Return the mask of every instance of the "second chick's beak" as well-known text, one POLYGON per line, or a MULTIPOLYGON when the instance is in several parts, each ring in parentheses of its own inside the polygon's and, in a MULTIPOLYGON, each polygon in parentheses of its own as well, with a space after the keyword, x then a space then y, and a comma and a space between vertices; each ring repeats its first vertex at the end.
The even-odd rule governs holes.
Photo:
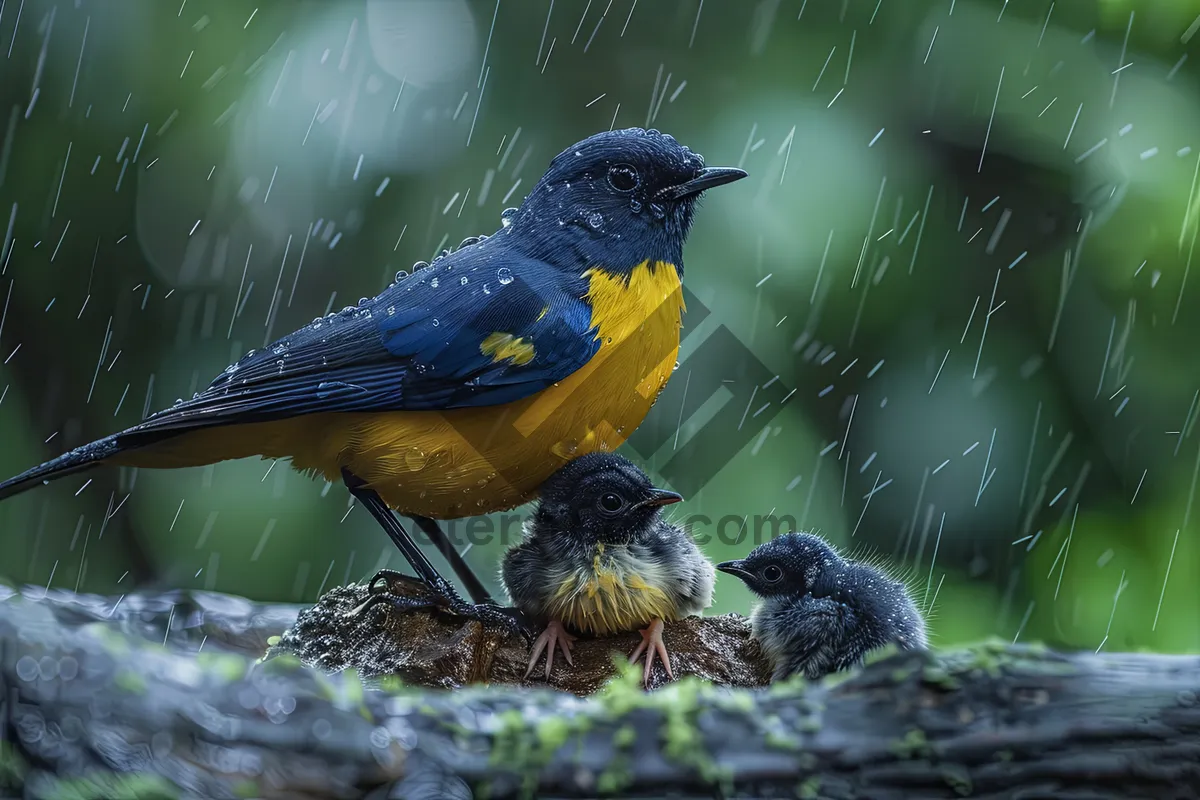
POLYGON ((712 188, 739 180, 746 177, 748 173, 741 169, 730 167, 709 167, 703 169, 693 178, 681 184, 664 188, 655 194, 655 199, 659 201, 672 201, 695 195, 712 188))
POLYGON ((720 571, 733 575, 745 581, 753 577, 752 573, 746 569, 742 560, 734 560, 717 564, 715 568, 720 571))
POLYGON ((644 507, 659 507, 683 501, 682 495, 672 491, 656 488, 651 490, 649 497, 639 502, 637 506, 644 507))

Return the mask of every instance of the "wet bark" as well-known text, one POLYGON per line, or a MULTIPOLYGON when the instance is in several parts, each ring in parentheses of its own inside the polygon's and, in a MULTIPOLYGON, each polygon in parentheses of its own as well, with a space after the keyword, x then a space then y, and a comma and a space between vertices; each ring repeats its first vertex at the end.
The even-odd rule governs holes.
MULTIPOLYGON (((996 798, 1199 797, 1200 793, 1200 657, 1133 654, 1056 654, 1036 647, 989 645, 958 651, 895 655, 818 684, 788 683, 767 690, 721 686, 692 676, 644 694, 636 674, 623 672, 590 698, 546 687, 543 679, 523 688, 502 683, 523 670, 525 644, 453 619, 379 610, 338 628, 336 614, 362 598, 361 586, 336 590, 305 616, 297 606, 260 605, 232 596, 181 592, 121 599, 0 589, 0 796, 102 798, 200 797, 405 798, 660 796, 670 792, 692 797, 933 798, 966 796, 996 798), (408 683, 392 678, 362 682, 391 652, 408 683), (358 666, 331 676, 300 663, 321 651, 323 637, 330 667, 358 666), (445 692, 423 684, 454 686, 481 673, 500 683, 445 692), (255 663, 271 641, 278 656, 255 663), (294 625, 281 641, 270 638, 294 625)), ((755 682, 757 654, 743 643, 745 622, 721 616, 667 629, 667 642, 678 651, 677 672, 719 672, 747 685, 755 682), (724 648, 747 654, 741 662, 704 666, 705 657, 720 662, 724 648)), ((591 674, 627 643, 623 640, 577 649, 576 666, 591 674)))

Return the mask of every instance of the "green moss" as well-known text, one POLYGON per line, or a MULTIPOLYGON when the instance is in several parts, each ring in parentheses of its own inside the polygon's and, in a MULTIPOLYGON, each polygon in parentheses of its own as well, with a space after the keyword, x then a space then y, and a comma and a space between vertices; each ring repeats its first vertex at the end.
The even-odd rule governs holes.
POLYGON ((961 682, 950 674, 946 669, 941 666, 930 665, 925 667, 922 671, 922 679, 925 683, 933 685, 945 691, 954 691, 961 688, 961 682))
POLYGON ((86 626, 86 630, 93 634, 110 653, 115 656, 127 656, 132 650, 132 643, 130 638, 122 634, 118 628, 102 625, 98 623, 86 626))
POLYGON ((973 790, 973 784, 968 771, 964 766, 956 764, 942 765, 941 771, 942 777, 951 788, 958 794, 965 797, 971 794, 973 790))
POLYGON ((375 684, 376 689, 384 693, 392 695, 397 695, 406 694, 410 687, 398 676, 394 675, 388 675, 380 678, 376 679, 375 684))
POLYGON ((619 756, 612 759, 598 777, 596 787, 598 794, 603 795, 618 795, 633 783, 633 776, 627 758, 619 756))
MULTIPOLYGON (((237 681, 245 676, 249 665, 246 659, 232 654, 209 651, 199 653, 196 657, 196 664, 207 673, 215 676, 221 681, 228 684, 237 681)), ((277 660, 273 659, 266 664, 275 665, 277 660)))
POLYGON ((176 800, 179 796, 178 788, 160 776, 147 774, 94 773, 85 777, 68 779, 52 779, 39 790, 38 796, 46 800, 176 800))
POLYGON ((258 785, 255 781, 249 780, 244 780, 238 782, 232 786, 232 790, 237 797, 248 798, 257 798, 262 794, 258 785))
POLYGON ((117 687, 131 694, 144 695, 147 691, 147 686, 145 678, 139 674, 127 669, 121 669, 114 675, 114 682, 117 687))
POLYGON ((764 741, 767 746, 778 750, 795 751, 800 749, 801 743, 787 728, 779 716, 772 714, 765 717, 762 722, 764 729, 764 741))
POLYGON ((562 717, 556 716, 551 716, 539 722, 535 730, 539 751, 547 756, 547 760, 561 747, 565 744, 574 731, 570 722, 562 717))
POLYGON ((814 800, 819 797, 819 792, 821 783, 819 777, 813 776, 803 781, 799 786, 797 792, 798 796, 807 800, 814 800))
POLYGON ((903 652, 896 643, 893 642, 869 652, 867 654, 864 659, 865 664, 870 665, 899 655, 903 652))
POLYGON ((590 728, 591 720, 583 715, 569 717, 550 715, 532 725, 525 718, 522 712, 514 709, 497 714, 498 726, 489 763, 498 769, 518 774, 522 779, 522 791, 524 796, 531 797, 535 795, 541 769, 550 762, 556 753, 574 738, 581 740, 581 735, 590 728))
POLYGON ((907 759, 931 756, 932 750, 922 729, 914 728, 907 733, 903 738, 892 743, 889 749, 900 758, 907 759))
POLYGON ((7 741, 0 741, 0 787, 8 787, 15 788, 20 786, 28 769, 27 764, 13 745, 7 741))
POLYGON ((633 726, 628 724, 622 726, 616 730, 613 736, 613 745, 618 749, 627 749, 632 747, 636 740, 636 731, 633 726))

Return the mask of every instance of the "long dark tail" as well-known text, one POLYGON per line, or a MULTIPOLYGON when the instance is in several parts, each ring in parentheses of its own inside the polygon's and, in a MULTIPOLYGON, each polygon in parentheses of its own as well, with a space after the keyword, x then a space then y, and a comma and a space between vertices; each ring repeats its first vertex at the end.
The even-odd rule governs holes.
POLYGON ((118 440, 118 434, 79 447, 16 476, 0 483, 0 501, 38 485, 88 469, 126 449, 118 440))

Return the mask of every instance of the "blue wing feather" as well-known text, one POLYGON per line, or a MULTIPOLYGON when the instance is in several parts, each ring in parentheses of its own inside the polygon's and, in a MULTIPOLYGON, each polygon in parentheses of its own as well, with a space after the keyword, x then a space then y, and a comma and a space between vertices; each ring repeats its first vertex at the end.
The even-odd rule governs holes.
POLYGON ((318 320, 233 364, 197 397, 152 416, 128 433, 163 431, 244 422, 258 422, 316 412, 435 410, 497 405, 525 398, 558 382, 585 365, 599 349, 583 280, 507 250, 495 237, 455 252, 393 285, 370 302, 318 320), (527 364, 498 361, 481 351, 481 343, 493 333, 506 333, 531 343, 535 354, 527 364))

